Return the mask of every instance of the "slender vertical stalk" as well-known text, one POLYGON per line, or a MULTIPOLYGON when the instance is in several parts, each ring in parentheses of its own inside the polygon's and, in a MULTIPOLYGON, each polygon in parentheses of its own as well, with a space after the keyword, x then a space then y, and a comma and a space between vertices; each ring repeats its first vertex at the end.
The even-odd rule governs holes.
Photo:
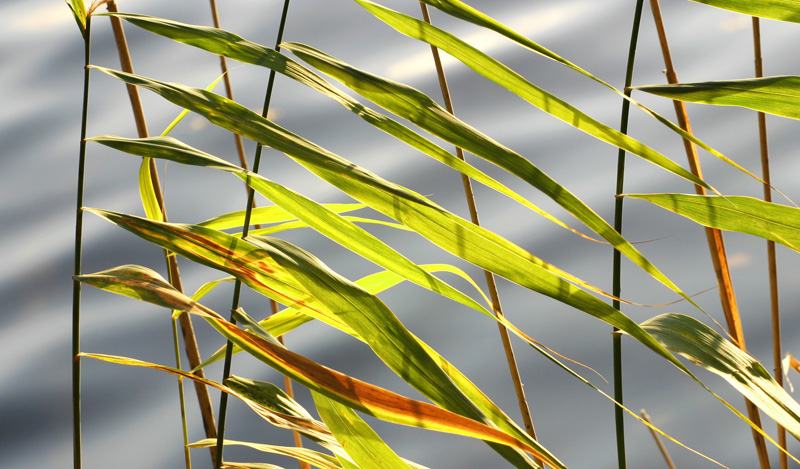
MULTIPOLYGON (((781 329, 778 288, 777 265, 775 246, 774 241, 767 241, 767 250, 769 281, 770 289, 772 330, 773 340, 774 376, 778 384, 783 387, 781 329)), ((757 113, 762 171, 762 178, 765 183, 763 188, 764 192, 764 201, 772 202, 770 169, 766 122, 766 117, 763 112, 757 113)), ((752 17, 754 48, 755 76, 759 78, 764 76, 761 49, 761 43, 760 22, 758 17, 752 17)), ((781 447, 786 448, 786 430, 778 424, 778 441, 781 447)), ((788 456, 783 452, 779 452, 780 469, 788 469, 788 456)))
MULTIPOLYGON (((74 257, 74 277, 81 276, 83 211, 86 141, 86 135, 88 115, 89 80, 89 72, 91 41, 91 17, 87 16, 85 23, 84 38, 85 55, 83 100, 77 184, 75 240, 74 257)), ((72 393, 73 415, 73 445, 74 469, 82 468, 81 439, 81 366, 79 357, 80 349, 80 325, 81 283, 73 277, 72 343, 72 393)))
MULTIPOLYGON (((183 382, 183 377, 178 377, 179 400, 184 444, 184 454, 186 466, 186 469, 191 469, 192 466, 188 435, 188 430, 186 416, 185 396, 183 382)), ((180 351, 178 345, 178 328, 176 319, 171 319, 173 336, 174 347, 176 366, 177 369, 182 369, 181 366, 180 351)))
MULTIPOLYGON (((194 383, 206 435, 209 438, 216 438, 216 426, 209 391, 205 385, 195 381, 194 383)), ((202 363, 190 315, 182 313, 179 318, 185 348, 190 366, 195 368, 202 363)), ((121 20, 112 16, 110 18, 123 71, 133 74, 133 68, 121 20)), ((126 84, 130 99, 139 136, 143 138, 148 136, 146 122, 137 87, 126 84)), ((182 292, 183 288, 177 260, 175 255, 166 250, 164 251, 170 282, 175 288, 182 292)), ((151 181, 164 221, 168 220, 165 204, 156 166, 154 160, 150 158, 150 167, 151 181)), ((111 0, 107 4, 108 11, 113 13, 118 11, 115 1, 111 0)), ((216 447, 209 447, 211 458, 215 459, 216 447)), ((205 376, 203 370, 199 370, 194 373, 201 378, 205 376)))
MULTIPOLYGON (((723 237, 720 230, 709 228, 705 228, 709 248, 719 288, 721 301, 730 335, 740 349, 746 350, 741 321, 730 275, 723 237)), ((667 79, 670 84, 679 83, 674 67, 669 49, 658 0, 651 0, 651 5, 665 62, 667 79)), ((768 469, 770 465, 765 438, 753 428, 752 432, 761 468, 768 469)), ((695 145, 684 138, 684 145, 692 173, 702 180, 702 173, 695 145)), ((677 116, 679 125, 686 133, 691 133, 691 129, 686 108, 682 101, 673 101, 677 116)), ((760 428, 762 427, 759 410, 752 402, 745 399, 749 419, 760 428)), ((695 185, 696 194, 702 195, 706 193, 703 187, 695 185)))
MULTIPOLYGON (((625 88, 625 95, 630 96, 636 49, 643 5, 643 0, 637 0, 635 9, 626 67, 625 88)), ((614 393, 614 399, 621 405, 623 401, 623 380, 621 335, 616 327, 612 334, 612 349, 614 393)), ((618 196, 623 193, 626 152, 620 148, 618 155, 618 159, 615 189, 614 228, 618 233, 622 233, 623 213, 623 198, 618 196)), ((624 427, 624 412, 619 405, 614 407, 615 427, 618 467, 622 469, 626 468, 626 457, 624 427)), ((621 295, 621 253, 614 249, 612 263, 612 295, 618 299, 621 295)), ((625 99, 622 104, 620 130, 621 134, 627 134, 629 117, 630 101, 625 99)), ((621 302, 615 299, 612 304, 615 309, 621 309, 621 302)))
MULTIPOLYGON (((220 55, 220 65, 227 98, 233 101, 234 99, 231 81, 228 72, 226 56, 220 55)), ((241 168, 248 169, 248 163, 244 153, 243 138, 238 134, 234 133, 235 143, 241 168)), ((212 14, 212 20, 215 28, 220 29, 221 27, 216 0, 210 0, 210 6, 212 14)), ((292 382, 290 378, 284 375, 284 387, 288 396, 294 398, 292 382)), ((294 442, 296 447, 302 447, 302 441, 299 432, 293 431, 294 442)), ((276 301, 270 298, 269 301, 271 310, 273 314, 278 313, 278 305, 276 301)), ((300 469, 310 469, 307 462, 299 461, 300 469)), ((285 340, 283 336, 277 338, 281 344, 285 344, 285 340)), ((257 230, 261 228, 260 223, 253 226, 257 230)), ((256 208, 256 203, 254 199, 252 202, 252 208, 256 208)), ((244 187, 249 195, 249 189, 245 182, 244 187)))
MULTIPOLYGON (((218 469, 222 466, 224 446, 224 435, 227 410, 227 393, 221 393, 219 416, 219 429, 216 446, 217 450, 214 467, 218 469)), ((248 187, 248 193, 245 217, 242 236, 243 239, 248 235, 255 191, 248 187)), ((275 79, 275 70, 270 70, 269 77, 262 112, 262 117, 267 118, 275 79)), ((285 0, 278 29, 275 50, 279 51, 284 31, 289 5, 289 0, 285 0)), ((222 383, 230 376, 233 343, 228 339, 226 346, 222 383)), ((238 278, 235 283, 232 304, 230 322, 235 324, 233 313, 239 306, 241 287, 241 282, 238 278)), ((253 167, 253 172, 258 173, 260 165, 263 145, 257 141, 253 167)), ((296 435, 295 442, 300 441, 296 435)), ((275 304, 273 310, 277 309, 275 304)))
MULTIPOLYGON (((221 55, 219 57, 221 70, 227 98, 231 100, 234 100, 231 82, 228 72, 227 61, 225 56, 221 55)), ((242 137, 238 134, 234 133, 234 138, 240 165, 243 169, 248 169, 248 164, 245 155, 242 137)), ((212 16, 213 24, 215 28, 220 29, 220 23, 216 0, 210 0, 210 5, 212 16)), ((245 190, 247 187, 245 184, 245 190)))
MULTIPOLYGON (((676 469, 674 464, 668 452, 661 439, 659 434, 654 430, 650 428, 651 432, 658 447, 664 458, 667 465, 670 469, 676 469)), ((645 409, 641 409, 640 413, 643 419, 648 423, 652 424, 651 420, 645 409)))
MULTIPOLYGON (((507 329, 503 324, 498 323, 499 331, 512 380, 517 397, 520 410, 527 433, 536 440, 536 435, 529 407, 522 384, 518 366, 507 329)), ((432 53, 446 109, 449 113, 454 115, 454 110, 447 82, 437 47, 430 46, 432 53)), ((462 181, 472 223, 480 226, 476 203, 470 178, 462 173, 462 181)), ((492 302, 493 310, 498 317, 503 317, 503 312, 494 275, 487 270, 483 270, 492 302)), ((423 18, 426 23, 431 24, 429 11, 425 3, 420 2, 423 18)), ((456 153, 458 158, 464 161, 465 157, 462 149, 456 146, 456 153)), ((541 461, 537 460, 537 464, 541 465, 541 461)))

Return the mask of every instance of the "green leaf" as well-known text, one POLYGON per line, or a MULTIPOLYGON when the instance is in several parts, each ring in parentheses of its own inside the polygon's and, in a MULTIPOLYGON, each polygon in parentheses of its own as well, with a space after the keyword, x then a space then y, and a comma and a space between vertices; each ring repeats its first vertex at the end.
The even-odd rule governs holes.
MULTIPOLYGON (((241 395, 232 389, 217 382, 203 378, 186 371, 130 358, 102 354, 80 353, 79 357, 86 357, 124 365, 150 368, 193 380, 202 384, 213 387, 240 399, 269 423, 278 427, 296 431, 306 436, 312 440, 326 447, 337 447, 338 443, 323 423, 315 420, 274 411, 269 407, 264 406, 241 395)), ((192 312, 206 317, 210 314, 216 314, 199 305, 192 312)))
MULTIPOLYGON (((305 448, 279 446, 232 440, 226 440, 222 443, 226 446, 245 446, 263 452, 274 454, 278 454, 291 457, 299 461, 303 461, 323 469, 341 469, 342 467, 334 457, 305 448)), ((204 439, 188 445, 192 448, 204 448, 216 445, 217 439, 204 439)))
POLYGON ((705 226, 725 230, 749 234, 779 243, 796 251, 800 251, 800 209, 768 202, 750 197, 732 196, 721 197, 680 194, 626 194, 625 196, 634 199, 642 199, 683 216, 705 226))
POLYGON ((686 315, 671 313, 667 313, 643 322, 641 326, 665 346, 694 363, 724 378, 730 384, 795 437, 800 439, 800 405, 774 380, 770 374, 758 361, 704 324, 686 315))
MULTIPOLYGON (((450 114, 431 99, 417 90, 354 68, 308 46, 297 44, 284 44, 283 46, 325 73, 330 75, 360 94, 404 118, 408 119, 432 133, 507 170, 537 188, 610 243, 638 266, 669 288, 690 301, 689 297, 650 262, 609 224, 569 191, 520 155, 479 132, 450 114)), ((672 171, 681 171, 696 181, 695 177, 670 161, 672 171)), ((588 116, 572 115, 568 118, 578 122, 587 122, 588 116)), ((557 112, 558 106, 552 102, 546 106, 550 112, 557 112)), ((508 70, 514 76, 526 83, 522 78, 508 70)), ((577 282, 575 278, 568 279, 577 282)))
POLYGON ((156 193, 152 181, 150 164, 151 158, 147 157, 143 157, 139 173, 139 186, 140 196, 143 206, 147 218, 159 221, 164 221, 163 214, 157 200, 156 193))
POLYGON ((372 125, 436 160, 505 195, 560 226, 585 238, 596 241, 570 227, 499 182, 403 125, 364 106, 359 102, 331 85, 306 68, 274 50, 246 40, 230 32, 202 26, 192 25, 141 15, 121 13, 116 15, 144 29, 182 43, 194 46, 210 52, 243 62, 266 67, 295 80, 327 96, 372 125))
MULTIPOLYGON (((423 402, 412 400, 392 392, 342 374, 311 361, 284 348, 273 344, 243 330, 228 322, 224 318, 206 307, 192 302, 186 296, 167 308, 177 309, 191 305, 190 313, 200 315, 224 336, 260 360, 312 390, 319 392, 354 409, 390 422, 447 432, 481 439, 529 452, 556 467, 565 467, 536 442, 530 445, 501 431, 474 420, 423 402)), ((91 355, 92 357, 127 364, 152 367, 194 379, 200 379, 186 372, 134 360, 107 356, 91 355)), ((172 290, 167 297, 181 294, 162 279, 158 282, 150 282, 140 287, 172 290)), ((133 297, 147 299, 155 296, 149 293, 143 293, 133 297)), ((215 386, 227 392, 234 392, 223 388, 216 382, 215 386)), ((213 382, 201 380, 208 385, 213 382)))
POLYGON ((191 299, 176 290, 156 272, 150 269, 135 265, 125 265, 91 274, 79 275, 74 278, 81 282, 95 287, 104 290, 172 309, 187 311, 195 307, 196 303, 191 299))
POLYGON ((86 30, 88 18, 87 11, 83 0, 65 0, 72 13, 74 18, 83 38, 86 39, 86 30))
MULTIPOLYGON (((601 84, 675 132, 721 160, 763 183, 760 178, 667 119, 634 100, 618 89, 582 68, 516 32, 506 26, 458 0, 423 0, 427 3, 451 15, 496 32, 525 47, 539 54, 562 64, 601 84)), ((375 4, 356 0, 381 19, 402 33, 440 48, 457 57, 454 50, 450 49, 447 41, 441 42, 435 33, 430 35, 430 31, 443 32, 416 19, 404 16, 375 4), (410 29, 407 25, 411 23, 415 24, 410 29), (401 19, 396 22, 393 18, 401 19), (382 13, 375 13, 382 9, 382 13)), ((514 88, 508 86, 480 67, 473 67, 468 62, 464 62, 474 70, 527 100, 514 88)), ((718 193, 715 189, 710 188, 713 192, 718 193)), ((467 45, 467 50, 472 49, 467 45)), ((630 151, 618 145, 621 148, 630 151)))
POLYGON ((686 83, 667 85, 653 85, 633 87, 638 90, 675 100, 705 104, 735 106, 747 108, 762 112, 795 119, 800 119, 800 106, 797 101, 800 96, 800 76, 775 76, 770 77, 735 80, 686 83))
MULTIPOLYGON (((98 68, 127 82, 148 88, 177 104, 187 107, 216 123, 243 136, 263 143, 285 153, 325 180, 382 213, 408 226, 446 250, 468 261, 526 287, 554 298, 620 328, 680 368, 686 370, 679 361, 639 328, 637 324, 619 311, 566 281, 565 277, 595 291, 600 290, 533 256, 526 251, 492 232, 454 215, 420 195, 388 181, 264 119, 240 105, 212 93, 175 84, 170 84, 111 70, 98 68)), ((177 158, 190 164, 208 160, 204 164, 235 172, 242 170, 217 158, 173 141, 169 147, 158 151, 160 157, 171 159, 177 158)), ((124 151, 138 152, 138 142, 114 137, 110 140, 114 146, 124 151)), ((263 180, 261 176, 246 172, 248 179, 263 180)), ((148 139, 148 145, 158 146, 158 139, 148 139)))
POLYGON ((321 418, 327 425, 348 456, 362 468, 410 469, 409 465, 402 460, 380 437, 370 426, 350 408, 341 404, 318 393, 312 392, 313 397, 321 418))
MULTIPOLYGON (((278 206, 267 206, 265 207, 257 207, 252 209, 250 221, 252 225, 277 223, 295 220, 297 218, 278 206)), ((242 227, 244 223, 246 211, 242 210, 221 215, 205 221, 197 225, 219 230, 233 228, 242 227)), ((323 204, 324 207, 336 213, 344 213, 360 209, 367 206, 363 204, 323 204)))
POLYGON ((800 22, 800 7, 796 0, 691 0, 696 2, 748 15, 790 22, 800 22))
MULTIPOLYGON (((371 13, 400 32, 413 38, 424 41, 446 52, 477 72, 519 96, 526 101, 551 115, 600 140, 639 156, 662 168, 712 191, 710 186, 671 160, 638 141, 594 119, 568 103, 537 87, 509 68, 455 36, 425 22, 365 0, 354 0, 371 13)), ((369 93, 368 99, 376 98, 375 103, 385 107, 378 94, 383 87, 391 87, 391 92, 386 103, 399 110, 390 109, 399 115, 409 114, 413 106, 410 101, 405 106, 406 110, 400 111, 402 105, 396 97, 401 96, 405 99, 423 100, 427 106, 432 101, 417 91, 387 80, 381 80, 380 84, 373 82, 374 78, 358 70, 352 75, 347 76, 345 84, 361 94, 369 93)), ((334 73, 340 76, 346 70, 340 62, 322 58, 309 47, 295 44, 281 45, 319 69, 322 60, 329 62, 322 71, 340 80, 334 73)), ((419 108, 420 113, 412 121, 419 125, 425 123, 424 119, 437 119, 427 125, 445 126, 444 120, 449 114, 437 105, 431 109, 419 108)), ((491 158, 486 149, 480 152, 464 147, 462 148, 485 158, 491 158)), ((503 147, 499 150, 505 155, 511 151, 503 147)), ((461 139, 457 142, 447 139, 453 143, 462 147, 461 139)), ((454 120, 451 116, 447 126, 451 127, 454 120)), ((504 166, 501 161, 495 164, 505 167, 508 163, 504 166)))

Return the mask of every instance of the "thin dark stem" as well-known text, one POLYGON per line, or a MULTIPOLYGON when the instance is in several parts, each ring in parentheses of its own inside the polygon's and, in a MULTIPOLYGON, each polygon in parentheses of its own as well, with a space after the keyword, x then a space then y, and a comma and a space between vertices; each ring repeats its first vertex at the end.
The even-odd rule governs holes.
MULTIPOLYGON (((188 430, 186 416, 185 396, 183 382, 183 377, 178 378, 179 399, 182 428, 184 443, 184 454, 186 465, 186 469, 191 469, 192 465, 189 444, 188 430)), ((175 354, 176 368, 180 370, 181 366, 180 351, 177 345, 179 341, 178 336, 178 328, 176 319, 171 319, 173 336, 173 341, 175 345, 174 350, 175 354)))
MULTIPOLYGON (((222 464, 224 447, 223 443, 227 410, 227 393, 221 393, 220 402, 220 409, 218 421, 217 452, 214 468, 219 469, 222 464)), ((248 236, 255 191, 249 187, 242 237, 248 236)), ((262 112, 262 117, 267 118, 275 79, 275 70, 270 70, 269 77, 262 112)), ((285 0, 277 36, 275 50, 279 51, 284 31, 290 0, 285 0)), ((233 344, 229 339, 226 344, 226 348, 222 383, 230 376, 233 344)), ((233 313, 239 306, 241 287, 241 282, 238 278, 235 283, 231 311, 230 323, 235 324, 233 313)), ((258 173, 260 165, 263 144, 257 143, 254 159, 253 172, 258 173)))
MULTIPOLYGON (((83 211, 86 141, 88 114, 90 49, 91 49, 90 37, 91 17, 87 16, 84 34, 85 55, 83 100, 77 185, 76 216, 74 259, 74 273, 76 277, 81 275, 83 211)), ((73 439, 74 469, 80 469, 82 465, 81 442, 81 366, 79 357, 80 349, 80 323, 81 285, 79 281, 73 278, 72 349, 72 388, 73 410, 73 439)))
MULTIPOLYGON (((782 355, 782 347, 778 281, 775 242, 767 240, 768 275, 769 274, 773 344, 774 376, 777 383, 783 388, 783 376, 781 363, 782 355)), ((768 141, 767 137, 766 116, 763 112, 757 114, 758 120, 760 148, 762 171, 762 178, 765 183, 763 188, 765 202, 772 202, 768 141)), ((764 77, 761 45, 760 21, 758 17, 752 17, 753 28, 755 68, 755 77, 764 77)), ((778 442, 781 447, 786 448, 786 430, 778 424, 778 442)), ((788 456, 783 452, 779 452, 780 469, 788 469, 788 456)))
MULTIPOLYGON (((626 68, 625 87, 625 95, 629 97, 633 74, 638 36, 643 5, 643 0, 637 0, 635 10, 626 68)), ((614 398, 621 405, 623 401, 623 379, 621 334, 614 327, 612 339, 614 398)), ((617 232, 622 233, 623 215, 623 198, 618 196, 623 193, 626 151, 620 149, 618 153, 618 159, 615 194, 616 194, 614 213, 614 227, 617 232)), ((615 429, 618 465, 620 469, 626 468, 626 457, 624 427, 624 412, 620 406, 615 406, 615 429)), ((618 299, 621 295, 621 253, 617 250, 613 251, 613 275, 612 295, 618 299)), ((627 134, 629 117, 630 101, 625 99, 622 104, 620 130, 621 134, 627 134)), ((616 299, 612 303, 614 308, 620 309, 622 304, 616 299)))
MULTIPOLYGON (((532 419, 530 409, 524 391, 518 366, 507 329, 504 325, 497 323, 512 380, 515 390, 520 410, 527 433, 536 440, 536 434, 532 419)), ((447 82, 438 51, 436 47, 431 46, 432 53, 446 109, 449 113, 454 115, 454 109, 447 82)), ((462 174, 462 183, 472 223, 479 226, 480 224, 477 208, 471 181, 468 176, 462 174)), ((493 309, 498 317, 503 317, 503 312, 494 275, 487 270, 483 270, 490 294, 493 309)), ((431 24, 430 14, 426 4, 420 2, 423 18, 426 23, 431 24)), ((456 147, 456 156, 464 162, 465 158, 463 151, 460 147, 456 147)), ((541 461, 537 460, 537 464, 541 465, 541 461)))

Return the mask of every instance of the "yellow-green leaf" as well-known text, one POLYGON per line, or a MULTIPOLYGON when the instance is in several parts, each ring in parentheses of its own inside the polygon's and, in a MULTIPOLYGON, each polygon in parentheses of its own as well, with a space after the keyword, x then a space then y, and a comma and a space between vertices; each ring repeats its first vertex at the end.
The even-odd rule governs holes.
POLYGON ((796 251, 800 251, 800 209, 768 202, 750 197, 732 196, 723 197, 680 194, 626 194, 629 198, 646 200, 654 204, 688 218, 705 226, 725 230, 746 233, 779 243, 796 251))
POLYGON ((800 120, 800 76, 774 76, 769 77, 734 80, 685 83, 666 85, 652 85, 633 87, 638 90, 675 100, 705 104, 735 106, 747 108, 762 112, 800 120))

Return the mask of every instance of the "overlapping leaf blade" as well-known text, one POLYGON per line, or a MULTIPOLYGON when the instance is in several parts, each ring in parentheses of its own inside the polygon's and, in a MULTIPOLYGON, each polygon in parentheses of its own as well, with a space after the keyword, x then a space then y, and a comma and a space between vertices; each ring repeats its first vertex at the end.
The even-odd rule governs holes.
POLYGON ((211 122, 282 151, 328 182, 380 212, 408 226, 439 246, 464 259, 521 285, 549 296, 605 321, 629 334, 683 370, 689 372, 679 361, 639 328, 637 324, 619 311, 566 281, 558 275, 568 275, 494 233, 456 216, 416 193, 384 180, 376 175, 282 128, 239 105, 207 91, 159 81, 102 68, 100 69, 129 83, 148 88, 176 104, 189 108, 207 118, 211 122))
POLYGON ((800 22, 800 7, 796 0, 691 0, 696 2, 748 15, 790 22, 800 22))
POLYGON ((762 112, 795 119, 800 119, 800 106, 797 101, 800 97, 800 76, 774 76, 770 77, 735 80, 699 82, 664 85, 652 85, 633 87, 638 90, 675 100, 705 104, 735 106, 747 108, 762 112))
MULTIPOLYGON (((263 452, 288 456, 313 465, 322 469, 341 469, 342 467, 334 457, 305 448, 299 447, 288 447, 247 442, 226 439, 222 442, 226 446, 245 446, 263 452)), ((216 445, 217 439, 204 439, 188 445, 193 448, 203 448, 216 445)))
POLYGON ((477 181, 505 195, 560 226, 587 239, 595 240, 579 232, 543 210, 528 200, 473 166, 461 160, 434 143, 399 123, 366 107, 345 93, 335 88, 314 73, 287 57, 274 50, 244 39, 230 32, 202 26, 186 24, 164 19, 126 13, 114 14, 150 32, 229 58, 269 68, 311 88, 334 100, 372 125, 425 154, 451 167, 477 181))
POLYGON ((698 365, 721 376, 745 396, 793 435, 800 440, 800 405, 774 380, 770 374, 759 362, 709 327, 693 318, 682 314, 668 313, 650 319, 640 325, 666 347, 688 359, 698 365))
MULTIPOLYGON (((306 386, 354 409, 391 422, 448 432, 482 439, 489 442, 526 451, 539 457, 555 467, 564 467, 550 453, 535 442, 530 445, 495 428, 436 406, 409 399, 392 392, 347 376, 313 362, 278 345, 271 343, 240 329, 212 311, 184 297, 168 308, 189 308, 189 313, 201 315, 224 336, 254 356, 306 386)), ((136 284, 136 288, 155 288, 159 290, 171 290, 168 295, 158 294, 158 298, 181 295, 153 272, 149 272, 156 280, 145 284, 136 284)), ((132 294, 127 290, 127 296, 138 298, 152 298, 152 294, 132 294)), ((83 276, 78 279, 94 285, 92 276, 83 276)), ((122 277, 131 277, 120 269, 122 277)), ((458 393, 451 394, 451 398, 458 399, 458 393)), ((446 384, 449 379, 436 384, 446 384)), ((189 373, 176 370, 182 375, 189 373)), ((172 372, 164 367, 157 368, 172 372)), ((283 247, 289 247, 284 242, 283 247)))
POLYGON ((376 432, 359 417, 352 409, 322 395, 312 392, 313 397, 320 415, 346 453, 355 463, 364 468, 389 469, 410 469, 409 465, 404 461, 387 445, 383 441, 376 432))
POLYGON ((724 230, 741 232, 764 238, 784 245, 796 251, 800 251, 800 209, 768 202, 750 197, 732 196, 721 197, 680 194, 628 194, 627 197, 645 200, 690 219, 705 226, 724 230))
MULTIPOLYGON (((646 272, 677 293, 688 299, 682 291, 604 220, 574 195, 522 156, 477 131, 450 114, 428 97, 419 91, 356 69, 315 49, 299 44, 283 44, 286 48, 325 73, 330 75, 360 94, 438 136, 507 170, 537 188, 614 246, 646 272)), ((675 171, 681 171, 696 180, 696 178, 667 159, 675 171)), ((588 116, 573 116, 574 122, 585 122, 588 116)), ((554 113, 557 106, 549 102, 546 107, 554 113)))
MULTIPOLYGON (((603 80, 564 58, 518 33, 490 17, 458 0, 423 0, 427 3, 451 15, 496 32, 525 47, 572 69, 606 87, 667 127, 719 159, 763 183, 757 176, 677 125, 633 99, 603 80)), ((402 33, 440 48, 457 57, 458 52, 473 50, 470 46, 464 47, 452 47, 454 43, 441 38, 447 38, 447 33, 441 36, 442 31, 425 23, 398 13, 369 1, 356 0, 379 18, 402 33)), ((479 73, 505 87, 503 82, 496 79, 494 74, 488 73, 481 67, 470 67, 479 73)), ((511 91, 518 94, 517 88, 505 86, 511 91)), ((713 188, 709 189, 716 192, 713 188)))

